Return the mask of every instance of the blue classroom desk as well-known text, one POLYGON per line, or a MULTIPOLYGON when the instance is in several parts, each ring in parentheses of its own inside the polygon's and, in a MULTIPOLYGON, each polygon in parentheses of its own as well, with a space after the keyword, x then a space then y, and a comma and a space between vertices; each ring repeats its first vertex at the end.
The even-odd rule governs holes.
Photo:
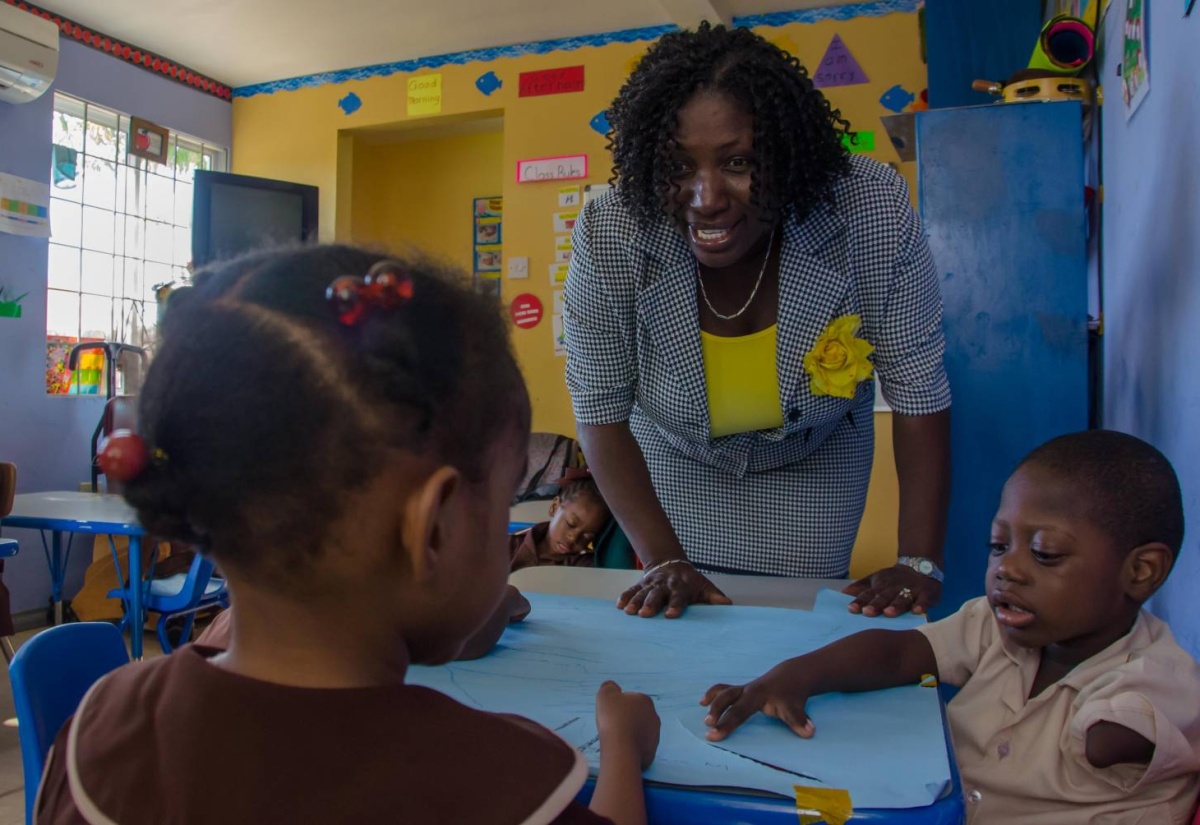
MULTIPOLYGON (((797 825, 796 802, 781 797, 719 790, 702 790, 647 783, 646 796, 649 822, 653 825, 679 824, 684 825, 797 825)), ((535 567, 521 570, 510 576, 510 583, 524 591, 612 599, 639 579, 639 571, 557 567, 535 567)), ((847 582, 840 580, 798 579, 752 576, 712 575, 711 579, 737 604, 811 610, 818 591, 823 588, 839 589, 847 582)), ((951 786, 937 803, 923 808, 901 809, 857 810, 849 822, 900 825, 958 825, 966 820, 961 785, 947 731, 946 744, 951 770, 951 786)), ((590 778, 577 797, 585 803, 594 791, 594 781, 590 778)))
MULTIPOLYGON (((131 582, 142 581, 142 538, 144 533, 133 510, 121 496, 71 491, 53 491, 15 495, 12 513, 3 519, 3 526, 41 531, 50 576, 56 624, 62 623, 63 586, 70 553, 70 537, 75 534, 112 536, 123 535, 129 538, 129 573, 131 582), (49 530, 52 542, 46 547, 45 534, 49 530)), ((131 655, 134 660, 142 659, 142 627, 146 617, 143 607, 144 588, 130 587, 130 639, 131 655)))

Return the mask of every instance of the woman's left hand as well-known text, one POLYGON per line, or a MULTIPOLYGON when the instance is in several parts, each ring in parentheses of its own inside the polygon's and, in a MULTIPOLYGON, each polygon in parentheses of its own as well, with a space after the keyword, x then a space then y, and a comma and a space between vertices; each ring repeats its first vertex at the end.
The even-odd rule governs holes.
POLYGON ((941 583, 906 566, 896 565, 878 571, 847 586, 842 592, 857 597, 849 606, 850 612, 872 617, 881 615, 891 618, 910 612, 923 614, 939 602, 942 588, 941 583))

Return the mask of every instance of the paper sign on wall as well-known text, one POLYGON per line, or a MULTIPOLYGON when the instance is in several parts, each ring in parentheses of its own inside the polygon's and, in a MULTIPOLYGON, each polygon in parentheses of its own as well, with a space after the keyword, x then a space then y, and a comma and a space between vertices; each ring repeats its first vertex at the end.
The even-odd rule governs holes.
POLYGON ((572 240, 572 236, 568 235, 564 235, 555 237, 554 261, 558 263, 566 263, 570 261, 573 249, 572 240))
POLYGON ((551 285, 560 286, 565 283, 569 268, 568 264, 561 263, 549 264, 549 277, 551 285))
POLYGON ((515 326, 522 329, 527 329, 535 327, 540 323, 544 312, 542 303, 538 297, 530 293, 524 293, 514 298, 510 305, 510 316, 515 326))
POLYGON ((420 115, 439 114, 442 109, 442 75, 438 73, 410 77, 407 82, 407 115, 420 115))
POLYGON ((517 176, 517 183, 525 183, 545 181, 578 179, 588 177, 588 155, 574 155, 532 159, 518 161, 517 176))
POLYGON ((813 85, 818 88, 825 88, 863 84, 868 83, 868 78, 842 40, 839 35, 835 34, 813 76, 813 85))
POLYGON ((843 134, 842 139, 842 143, 850 153, 869 153, 875 151, 875 135, 873 131, 860 131, 843 134))
POLYGON ((552 330, 554 338, 554 351, 556 356, 567 355, 563 325, 562 315, 554 314, 552 320, 552 330))
POLYGON ((564 211, 553 214, 554 228, 556 234, 568 233, 573 231, 575 223, 578 217, 578 211, 564 211))
POLYGON ((559 208, 578 207, 581 205, 581 188, 577 185, 575 186, 560 187, 558 191, 558 204, 559 208))
POLYGON ((13 175, 0 173, 0 232, 43 238, 47 238, 51 234, 49 216, 50 184, 13 175))
POLYGON ((579 65, 531 72, 524 72, 519 75, 519 96, 524 97, 549 95, 584 91, 584 65, 579 65))
POLYGON ((585 204, 597 198, 612 187, 610 184, 589 184, 584 187, 584 192, 583 201, 585 204))

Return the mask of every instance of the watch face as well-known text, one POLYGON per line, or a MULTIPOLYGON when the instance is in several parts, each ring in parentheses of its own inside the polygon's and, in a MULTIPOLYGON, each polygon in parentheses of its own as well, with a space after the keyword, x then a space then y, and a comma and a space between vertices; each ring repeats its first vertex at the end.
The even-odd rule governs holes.
POLYGON ((933 572, 934 566, 930 560, 926 559, 921 559, 918 563, 916 568, 921 574, 929 575, 933 572))

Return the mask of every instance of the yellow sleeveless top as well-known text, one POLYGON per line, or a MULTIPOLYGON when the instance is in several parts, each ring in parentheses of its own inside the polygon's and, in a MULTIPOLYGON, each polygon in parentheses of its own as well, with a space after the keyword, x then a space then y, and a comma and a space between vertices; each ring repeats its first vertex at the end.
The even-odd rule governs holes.
POLYGON ((784 423, 780 399, 777 366, 777 325, 747 336, 735 337, 722 337, 700 331, 712 437, 781 427, 784 423))

